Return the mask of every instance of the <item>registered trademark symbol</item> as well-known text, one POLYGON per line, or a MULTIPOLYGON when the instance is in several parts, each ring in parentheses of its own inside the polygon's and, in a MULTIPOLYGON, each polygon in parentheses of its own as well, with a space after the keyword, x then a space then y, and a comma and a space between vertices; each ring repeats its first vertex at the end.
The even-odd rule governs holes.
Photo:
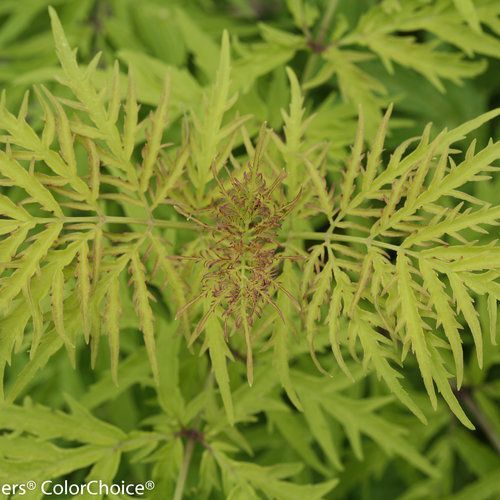
POLYGON ((150 491, 154 489, 155 488, 155 484, 154 481, 150 480, 151 481, 147 481, 145 484, 146 489, 150 491))
POLYGON ((28 481, 26 484, 27 489, 31 491, 35 490, 37 485, 35 481, 28 481))

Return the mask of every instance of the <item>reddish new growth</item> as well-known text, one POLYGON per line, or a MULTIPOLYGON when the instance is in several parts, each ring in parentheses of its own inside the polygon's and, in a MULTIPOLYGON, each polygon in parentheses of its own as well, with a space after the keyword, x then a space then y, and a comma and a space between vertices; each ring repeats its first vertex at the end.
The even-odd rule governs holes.
POLYGON ((218 308, 224 320, 224 333, 228 339, 230 326, 237 331, 243 330, 246 344, 248 381, 252 384, 253 368, 250 329, 267 304, 274 308, 283 319, 281 312, 272 297, 278 288, 290 295, 276 280, 278 273, 278 264, 285 257, 278 252, 280 244, 277 240, 277 233, 285 218, 292 210, 298 199, 298 195, 292 202, 280 204, 277 199, 285 197, 275 193, 284 179, 284 173, 280 175, 269 185, 259 168, 264 138, 262 133, 253 158, 244 168, 244 172, 239 179, 229 173, 228 186, 225 187, 214 171, 214 176, 219 186, 220 196, 212 206, 210 210, 214 225, 203 226, 213 234, 204 260, 207 271, 203 277, 202 293, 192 303, 203 297, 211 298, 211 306, 199 323, 191 338, 191 343, 199 336, 211 314, 218 308))

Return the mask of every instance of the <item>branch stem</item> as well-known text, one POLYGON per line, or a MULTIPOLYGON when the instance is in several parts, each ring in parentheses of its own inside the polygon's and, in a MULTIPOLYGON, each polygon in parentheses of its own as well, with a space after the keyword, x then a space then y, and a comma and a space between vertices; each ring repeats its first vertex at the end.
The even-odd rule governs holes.
POLYGON ((474 400, 471 391, 463 387, 461 390, 455 391, 455 393, 460 402, 469 410, 477 424, 482 430, 497 453, 500 453, 500 437, 495 430, 486 416, 480 409, 474 400))
POLYGON ((182 500, 184 493, 185 486, 188 473, 195 444, 194 438, 190 437, 187 441, 186 447, 184 452, 184 456, 180 471, 178 476, 174 495, 173 500, 182 500))

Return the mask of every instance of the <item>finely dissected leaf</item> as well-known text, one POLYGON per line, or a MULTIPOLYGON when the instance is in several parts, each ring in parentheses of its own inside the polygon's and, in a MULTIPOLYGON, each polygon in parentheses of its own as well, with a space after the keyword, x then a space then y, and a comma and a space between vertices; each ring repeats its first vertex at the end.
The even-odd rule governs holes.
MULTIPOLYGON (((18 398, 20 394, 33 379, 36 375, 47 363, 52 356, 62 348, 64 344, 59 335, 52 329, 44 335, 36 352, 32 359, 23 368, 5 396, 5 401, 12 403, 18 398)), ((77 321, 73 317, 72 327, 76 327, 77 321)))
POLYGON ((288 333, 285 325, 279 322, 274 335, 274 362, 282 384, 288 396, 297 409, 301 410, 302 406, 291 381, 289 371, 289 358, 288 333))
POLYGON ((106 312, 104 317, 106 330, 108 337, 108 341, 111 359, 111 372, 114 383, 118 386, 118 368, 120 341, 120 318, 122 310, 120 300, 120 284, 119 279, 115 279, 110 285, 107 293, 106 312))
POLYGON ((75 363, 75 346, 73 340, 68 335, 65 328, 64 311, 64 281, 64 274, 62 269, 57 269, 54 275, 51 288, 51 302, 52 318, 56 332, 64 343, 74 366, 75 363))
POLYGON ((0 194, 0 214, 11 218, 16 220, 23 221, 27 221, 31 218, 29 212, 13 203, 9 198, 5 196, 0 194))
POLYGON ((14 182, 18 186, 22 187, 28 193, 45 209, 61 217, 62 212, 60 207, 49 190, 44 187, 37 179, 29 175, 29 174, 18 162, 11 158, 4 152, 0 150, 0 173, 14 182))
POLYGON ((353 380, 352 375, 348 369, 343 358, 340 347, 339 335, 340 325, 340 320, 342 308, 342 301, 343 299, 345 304, 345 295, 344 284, 345 282, 344 273, 338 269, 334 267, 334 274, 336 282, 333 289, 329 306, 329 310, 327 318, 329 339, 332 351, 339 366, 346 375, 348 377, 353 380))
POLYGON ((329 469, 322 463, 313 447, 309 436, 301 432, 304 424, 303 417, 283 412, 275 413, 268 412, 267 414, 276 430, 283 436, 287 444, 295 451, 302 461, 316 471, 326 476, 329 474, 329 469))
POLYGON ((163 132, 167 124, 167 116, 170 87, 170 80, 167 78, 161 95, 159 103, 152 120, 151 129, 145 148, 145 154, 142 166, 141 181, 141 187, 142 191, 146 191, 149 186, 149 182, 153 174, 154 164, 156 163, 161 147, 161 143, 163 132))
POLYGON ((410 37, 401 38, 390 35, 380 35, 368 38, 367 43, 370 48, 379 55, 389 71, 393 71, 392 65, 393 61, 404 66, 408 66, 422 74, 440 91, 444 92, 445 88, 440 79, 448 79, 458 83, 464 78, 470 78, 484 71, 484 65, 482 61, 466 62, 461 54, 444 52, 435 50, 436 43, 417 43, 410 37))
POLYGON ((159 365, 160 383, 158 387, 159 401, 164 411, 180 419, 184 417, 185 403, 180 386, 180 361, 179 356, 184 339, 172 328, 172 325, 159 319, 164 334, 159 338, 158 347, 159 355, 164 362, 159 365))
POLYGON ((306 3, 301 0, 287 0, 286 4, 288 9, 291 13, 294 19, 295 24, 299 27, 308 26, 312 24, 319 14, 318 9, 314 5, 310 5, 306 3))
POLYGON ((331 198, 330 193, 328 193, 325 179, 321 177, 318 171, 318 167, 311 162, 305 158, 305 163, 312 183, 314 187, 317 194, 322 211, 331 220, 333 216, 334 207, 333 202, 331 198))
POLYGON ((498 468, 486 477, 478 479, 471 484, 465 487, 458 492, 445 498, 445 500, 467 500, 473 498, 479 500, 486 500, 489 498, 493 498, 500 494, 500 482, 499 477, 500 469, 498 468))
POLYGON ((56 130, 56 122, 54 114, 47 102, 41 90, 37 85, 34 89, 38 101, 42 107, 44 112, 44 126, 42 134, 42 142, 43 146, 49 149, 54 141, 56 130))
POLYGON ((254 376, 253 357, 252 347, 251 340, 251 335, 249 323, 249 319, 247 313, 247 308, 248 306, 245 297, 241 302, 240 311, 241 309, 241 319, 244 333, 246 353, 246 364, 247 380, 250 387, 253 385, 254 376))
MULTIPOLYGON (((171 289, 176 301, 176 305, 179 307, 187 303, 185 292, 185 286, 178 271, 173 263, 170 259, 167 251, 161 240, 151 233, 150 240, 154 250, 158 258, 158 265, 163 269, 166 279, 172 284, 171 289)), ((187 316, 183 313, 182 318, 183 327, 187 336, 190 329, 187 316)))
POLYGON ((67 165, 70 175, 76 175, 77 168, 73 140, 72 131, 71 131, 68 118, 61 104, 54 98, 52 98, 52 102, 56 110, 56 128, 60 146, 61 154, 67 165))
POLYGON ((53 223, 44 231, 38 234, 35 241, 30 246, 22 256, 22 266, 20 267, 2 283, 0 301, 0 311, 6 308, 22 289, 31 278, 36 271, 42 259, 57 239, 62 228, 62 225, 58 223, 53 223))
POLYGON ((28 295, 28 303, 21 301, 15 305, 2 320, 2 328, 3 340, 0 344, 0 357, 5 360, 10 360, 10 355, 16 336, 18 329, 22 333, 29 320, 32 309, 29 304, 29 296, 34 304, 40 304, 43 299, 49 294, 54 277, 56 272, 63 269, 72 262, 79 248, 80 242, 74 242, 66 247, 64 250, 50 252, 47 257, 47 265, 42 268, 39 274, 35 274, 30 281, 27 281, 23 290, 24 296, 28 295))
POLYGON ((90 330, 89 307, 91 287, 91 274, 89 262, 89 251, 87 241, 84 240, 81 245, 81 248, 78 255, 77 280, 80 302, 80 308, 83 326, 85 341, 88 343, 90 336, 90 330))
POLYGON ((398 288, 400 296, 401 306, 401 317, 400 321, 405 325, 405 330, 412 348, 415 353, 421 374, 429 397, 434 408, 438 405, 434 389, 431 365, 431 361, 424 330, 422 326, 423 321, 419 313, 417 299, 412 288, 412 280, 409 269, 408 258, 403 252, 398 254, 396 267, 398 275, 398 288))
POLYGON ((312 88, 329 80, 333 75, 337 76, 340 91, 345 99, 350 101, 357 106, 361 106, 366 120, 367 136, 373 137, 376 127, 373 126, 378 121, 383 101, 378 94, 385 92, 384 86, 378 81, 362 70, 357 63, 366 59, 370 56, 366 53, 360 53, 359 51, 339 50, 335 47, 331 46, 323 52, 325 63, 315 76, 305 83, 305 88, 312 88))
POLYGON ((436 476, 436 472, 428 460, 419 453, 402 435, 402 429, 390 424, 382 418, 363 408, 364 403, 353 401, 343 396, 337 395, 332 395, 328 398, 321 399, 321 402, 327 412, 330 414, 346 428, 349 438, 354 440, 353 445, 357 440, 358 456, 361 452, 359 437, 361 432, 377 442, 389 453, 395 453, 402 456, 407 460, 425 473, 430 476, 436 476))
MULTIPOLYGON (((94 464, 90 472, 86 478, 87 483, 93 480, 101 481, 108 484, 112 483, 114 478, 116 475, 121 462, 122 454, 121 452, 117 450, 104 456, 94 464)), ((90 498, 95 495, 88 495, 90 498)))
POLYGON ((423 242, 439 238, 444 234, 456 234, 457 232, 467 228, 472 228, 480 224, 487 224, 496 225, 500 217, 500 207, 492 207, 451 216, 440 222, 431 226, 420 228, 413 234, 407 238, 404 244, 405 246, 418 245, 423 242))
POLYGON ((362 106, 359 109, 359 114, 358 125, 350 159, 344 174, 343 182, 342 183, 340 209, 346 210, 350 200, 360 172, 361 170, 361 163, 363 150, 364 130, 364 116, 362 106))
MULTIPOLYGON (((273 337, 273 365, 277 371, 280 381, 288 396, 297 409, 301 410, 302 408, 299 398, 293 386, 290 376, 289 364, 290 350, 290 338, 286 323, 278 322, 275 329, 273 337)), ((284 267, 281 279, 284 288, 290 291, 292 282, 292 270, 291 263, 288 261, 284 263, 284 267)), ((280 290, 278 294, 278 306, 285 316, 287 317, 291 308, 290 302, 284 291, 280 290)))
POLYGON ((107 112, 108 117, 111 123, 116 123, 119 115, 121 105, 120 82, 120 70, 119 66, 118 61, 115 61, 113 66, 112 77, 110 77, 108 85, 109 98, 109 102, 107 112))
POLYGON ((142 384, 147 385, 150 381, 150 371, 146 349, 142 347, 122 361, 118 367, 118 372, 119 386, 115 385, 111 371, 106 372, 96 383, 90 386, 88 390, 80 401, 85 407, 91 410, 114 398, 127 391, 132 386, 136 384, 142 384))
POLYGON ((100 274, 103 255, 104 249, 104 239, 102 227, 96 226, 95 230, 93 242, 92 261, 92 283, 94 284, 98 281, 100 274))
POLYGON ((313 485, 303 485, 295 484, 285 480, 286 478, 295 474, 301 469, 300 464, 284 464, 266 467, 248 462, 237 461, 230 459, 217 450, 215 455, 216 459, 222 468, 232 471, 232 476, 231 483, 237 482, 241 489, 240 494, 244 492, 244 496, 237 497, 234 489, 231 498, 257 498, 252 489, 247 487, 249 482, 255 489, 260 490, 267 496, 271 498, 286 498, 299 500, 303 498, 309 498, 312 500, 321 499, 336 486, 338 480, 333 480, 313 485))
POLYGON ((183 10, 179 8, 176 11, 176 20, 180 29, 184 34, 184 38, 188 47, 193 52, 196 64, 204 71, 207 76, 211 77, 215 76, 217 69, 218 48, 216 44, 208 34, 183 10))
POLYGON ((471 27, 474 31, 480 32, 481 28, 479 22, 478 15, 472 0, 453 0, 455 5, 461 14, 464 19, 471 27))
POLYGON ((287 75, 290 82, 290 88, 291 96, 289 113, 282 111, 284 123, 284 129, 286 140, 286 158, 288 170, 288 181, 291 193, 295 194, 295 190, 297 189, 299 157, 301 138, 304 132, 305 126, 303 122, 304 109, 303 108, 303 98, 297 77, 291 68, 287 68, 287 75))
POLYGON ((431 354, 433 375, 436 385, 442 395, 450 408, 460 421, 464 425, 468 428, 474 430, 475 428, 460 406, 451 388, 448 380, 449 375, 444 366, 444 364, 436 348, 429 343, 428 345, 431 354))
POLYGON ((79 100, 86 108, 90 118, 102 136, 106 138, 107 145, 112 154, 121 161, 115 162, 115 166, 127 172, 128 180, 137 183, 137 175, 133 168, 126 160, 126 156, 119 132, 108 113, 96 90, 91 83, 91 77, 101 55, 97 55, 88 67, 86 72, 79 68, 75 54, 70 47, 57 14, 53 8, 49 8, 50 17, 57 55, 65 75, 64 83, 68 85, 79 100))
POLYGON ((331 431, 327 420, 320 405, 315 400, 305 393, 301 393, 301 400, 304 412, 304 415, 311 429, 312 434, 321 447, 331 463, 338 469, 342 470, 343 468, 337 451, 333 441, 331 431))
POLYGON ((317 268, 319 264, 318 259, 321 259, 321 257, 324 253, 325 249, 323 245, 317 245, 311 249, 309 256, 303 267, 302 277, 301 284, 301 295, 304 296, 309 288, 314 277, 314 273, 317 268))
POLYGON ((382 153, 389 120, 393 109, 392 104, 387 110, 382 121, 381 122, 367 159, 366 166, 362 181, 362 190, 367 191, 371 185, 377 174, 377 170, 380 162, 380 157, 382 153))
POLYGON ((22 225, 21 227, 0 242, 0 269, 2 273, 6 265, 11 262, 12 259, 21 245, 25 240, 31 227, 28 225, 22 225))
POLYGON ((125 106, 125 115, 123 137, 124 148, 126 159, 130 158, 134 149, 137 129, 138 114, 139 108, 137 102, 136 91, 136 87, 133 74, 129 69, 127 98, 125 106))
POLYGON ((38 460, 22 462, 21 463, 17 460, 9 461, 3 460, 0 474, 0 478, 3 482, 14 481, 18 484, 22 484, 29 480, 47 480, 47 477, 52 478, 56 478, 64 476, 73 472, 90 466, 109 452, 98 446, 82 446, 75 449, 66 450, 64 449, 53 449, 50 460, 38 460))
POLYGON ((194 145, 194 151, 196 163, 197 179, 198 189, 202 189, 209 180, 210 168, 215 155, 224 113, 231 103, 229 99, 231 66, 230 59, 230 54, 229 35, 225 30, 223 33, 218 68, 213 86, 211 92, 206 100, 205 115, 197 118, 199 131, 199 144, 194 145))
POLYGON ((363 294, 366 287, 372 271, 372 265, 374 250, 369 247, 367 253, 363 261, 355 293, 350 304, 349 312, 349 316, 352 317, 355 309, 363 294))
POLYGON ((211 314, 208 318, 205 325, 206 334, 206 338, 204 346, 202 350, 208 349, 215 377, 221 393, 222 398, 229 422, 232 424, 234 423, 234 412, 231 394, 229 377, 226 358, 232 359, 232 355, 228 348, 224 339, 224 334, 218 319, 215 314, 211 314))
POLYGON ((393 368, 391 366, 387 359, 387 355, 378 344, 377 334, 374 329, 370 326, 368 322, 362 319, 355 319, 359 326, 358 334, 366 356, 368 356, 375 369, 378 377, 383 379, 389 388, 404 405, 408 407, 423 423, 427 423, 427 419, 419 408, 411 398, 408 393, 403 387, 400 382, 402 375, 393 368))
POLYGON ((16 230, 20 228, 23 224, 16 221, 15 221, 7 219, 0 221, 0 234, 2 235, 9 234, 16 230))
POLYGON ((167 196, 174 188, 179 181, 182 175, 183 174, 189 158, 189 149, 186 147, 181 150, 181 151, 176 159, 173 168, 169 172, 168 177, 160 184, 158 188, 155 196, 155 200, 153 206, 156 206, 165 200, 167 196))
POLYGON ((450 145, 465 138, 465 136, 482 125, 486 123, 491 120, 493 120, 500 115, 500 108, 496 108, 482 114, 477 117, 470 120, 464 123, 449 131, 445 134, 440 142, 441 145, 447 144, 450 145))
POLYGON ((313 294, 306 317, 306 330, 308 343, 311 355, 317 367, 322 371, 324 371, 316 358, 314 344, 314 338, 316 331, 316 322, 319 318, 321 305, 323 304, 328 293, 333 275, 333 262, 328 260, 321 272, 317 277, 313 294))
POLYGON ((154 316, 150 302, 150 293, 147 288, 145 271, 144 266, 137 254, 133 254, 130 263, 130 268, 131 276, 134 287, 133 296, 135 309, 140 321, 141 330, 144 336, 144 341, 146 346, 151 367, 155 380, 158 381, 158 366, 157 362, 154 332, 154 316))
POLYGON ((424 259, 420 259, 419 266, 426 287, 429 292, 432 303, 437 313, 437 320, 438 324, 442 324, 445 334, 450 344, 455 363, 457 383, 457 387, 460 388, 463 380, 463 354, 459 332, 460 324, 457 322, 455 314, 449 303, 450 299, 444 289, 444 285, 440 280, 437 274, 430 264, 424 259))
POLYGON ((35 405, 22 407, 15 405, 3 405, 0 420, 0 427, 15 431, 28 432, 44 439, 63 438, 67 440, 75 440, 84 443, 106 446, 112 446, 125 437, 125 433, 116 427, 99 420, 93 416, 74 400, 70 399, 70 406, 73 414, 67 414, 59 411, 57 412, 41 405, 35 405))
POLYGON ((29 282, 26 287, 23 291, 30 313, 32 320, 33 326, 33 330, 31 346, 30 353, 30 359, 32 359, 36 351, 42 337, 44 328, 43 315, 40 306, 39 302, 33 300, 33 299, 29 282))
POLYGON ((451 169, 450 173, 444 176, 441 182, 420 194, 415 202, 417 207, 423 206, 433 202, 442 196, 451 194, 455 189, 472 180, 482 171, 487 171, 492 162, 496 160, 500 157, 500 141, 489 145, 474 156, 467 158, 457 166, 451 169))
POLYGON ((263 474, 264 470, 258 465, 249 463, 239 463, 236 470, 246 479, 253 483, 260 489, 270 496, 286 496, 286 498, 299 500, 303 498, 308 498, 312 500, 321 499, 337 485, 338 481, 334 480, 327 481, 323 483, 312 485, 300 485, 274 478, 263 474))
POLYGON ((453 292, 454 298, 456 302, 458 310, 462 313, 470 328, 476 348, 476 353, 479 366, 482 367, 483 357, 483 344, 481 327, 478 318, 478 314, 473 305, 473 301, 468 292, 466 287, 460 279, 455 273, 450 273, 448 276, 453 292))

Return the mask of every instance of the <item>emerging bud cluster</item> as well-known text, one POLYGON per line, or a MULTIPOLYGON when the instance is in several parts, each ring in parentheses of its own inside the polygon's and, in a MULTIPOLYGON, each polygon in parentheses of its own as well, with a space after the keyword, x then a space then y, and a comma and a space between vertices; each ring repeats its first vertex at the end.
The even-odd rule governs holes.
POLYGON ((253 158, 245 164, 240 175, 227 172, 229 178, 225 184, 214 170, 214 175, 220 191, 219 196, 209 209, 210 223, 203 227, 212 234, 203 257, 204 264, 207 270, 202 279, 202 292, 197 298, 205 297, 211 299, 211 305, 202 318, 191 338, 191 343, 200 335, 210 315, 218 310, 223 318, 225 337, 229 338, 230 330, 244 331, 247 353, 247 368, 249 381, 252 381, 252 369, 251 328, 266 305, 270 305, 282 316, 281 312, 272 297, 277 289, 283 289, 276 279, 279 273, 279 263, 284 257, 279 251, 278 232, 286 216, 291 212, 298 200, 299 195, 291 202, 287 203, 283 194, 278 191, 285 176, 284 172, 279 174, 272 183, 268 183, 260 167, 266 131, 262 131, 253 158))

